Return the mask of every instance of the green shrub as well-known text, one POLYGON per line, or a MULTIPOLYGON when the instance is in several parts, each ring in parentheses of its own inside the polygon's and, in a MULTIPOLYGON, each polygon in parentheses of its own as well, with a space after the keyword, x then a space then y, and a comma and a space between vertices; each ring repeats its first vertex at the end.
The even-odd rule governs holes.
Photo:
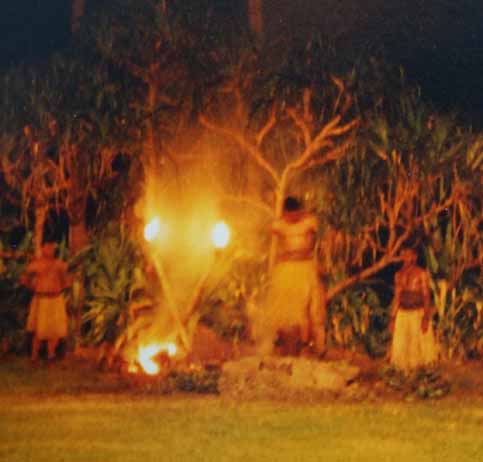
POLYGON ((87 341, 95 344, 99 344, 105 341, 114 343, 119 336, 125 332, 129 323, 129 305, 138 297, 143 296, 141 287, 144 277, 142 252, 120 227, 111 226, 94 242, 86 257, 85 275, 86 293, 86 304, 83 319, 83 332, 87 341))
POLYGON ((382 306, 378 293, 368 286, 360 286, 348 290, 337 296, 328 306, 328 327, 329 339, 337 346, 353 349, 362 344, 368 353, 373 356, 380 356, 384 354, 389 337, 387 330, 387 309, 382 306))
MULTIPOLYGON (((19 280, 26 263, 26 258, 0 258, 0 338, 9 351, 21 352, 26 348, 26 340, 25 327, 31 295, 27 289, 19 284, 19 280)), ((15 250, 20 253, 25 252, 31 248, 31 235, 28 233, 15 250)), ((0 252, 8 247, 3 243, 8 239, 3 235, 0 239, 0 252)))
POLYGON ((451 389, 451 385, 449 381, 444 378, 439 370, 435 368, 420 368, 408 374, 406 374, 392 366, 381 369, 381 377, 385 384, 389 387, 400 392, 407 397, 415 397, 421 399, 438 399, 447 395, 451 389))

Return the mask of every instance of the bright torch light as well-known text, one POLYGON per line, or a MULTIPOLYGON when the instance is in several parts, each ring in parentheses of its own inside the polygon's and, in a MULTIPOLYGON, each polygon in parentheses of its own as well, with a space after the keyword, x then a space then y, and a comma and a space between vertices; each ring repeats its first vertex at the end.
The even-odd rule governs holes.
POLYGON ((225 247, 229 244, 231 235, 230 229, 226 223, 222 221, 216 223, 212 229, 211 236, 212 242, 215 247, 220 249, 225 247))
POLYGON ((166 225, 162 223, 158 217, 154 217, 149 223, 145 225, 144 232, 144 237, 146 241, 151 242, 157 239, 164 239, 167 234, 167 229, 166 225))
POLYGON ((150 242, 158 235, 161 226, 159 218, 155 217, 147 224, 146 225, 144 229, 144 236, 147 241, 150 242))

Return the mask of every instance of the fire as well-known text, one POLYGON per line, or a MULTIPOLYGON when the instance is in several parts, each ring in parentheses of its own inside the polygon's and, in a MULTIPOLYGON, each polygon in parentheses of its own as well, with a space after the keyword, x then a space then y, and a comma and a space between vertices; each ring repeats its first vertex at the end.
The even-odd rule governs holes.
POLYGON ((228 226, 225 222, 221 221, 216 223, 212 229, 211 237, 213 245, 217 248, 225 248, 228 244, 230 240, 230 230, 228 226))
MULTIPOLYGON (((158 216, 154 216, 144 227, 144 237, 146 241, 152 244, 157 243, 166 243, 168 239, 171 230, 168 227, 167 223, 161 221, 158 216)), ((222 249, 228 246, 231 239, 231 230, 225 221, 217 221, 211 228, 210 239, 211 237, 211 245, 217 249, 222 249)), ((199 247, 200 243, 200 232, 202 232, 203 227, 201 222, 195 220, 191 222, 191 228, 187 229, 181 229, 177 232, 183 233, 185 240, 196 242, 199 247)), ((201 243, 202 247, 205 244, 201 243)))
POLYGON ((144 229, 144 237, 146 241, 151 242, 157 239, 165 239, 168 231, 166 225, 160 221, 159 217, 155 217, 148 223, 147 223, 144 229))
POLYGON ((150 375, 155 375, 160 372, 160 368, 159 364, 155 361, 155 357, 162 352, 164 352, 170 357, 175 356, 177 352, 177 348, 175 344, 170 342, 171 343, 154 343, 144 346, 140 346, 138 350, 138 356, 137 360, 145 372, 150 375))

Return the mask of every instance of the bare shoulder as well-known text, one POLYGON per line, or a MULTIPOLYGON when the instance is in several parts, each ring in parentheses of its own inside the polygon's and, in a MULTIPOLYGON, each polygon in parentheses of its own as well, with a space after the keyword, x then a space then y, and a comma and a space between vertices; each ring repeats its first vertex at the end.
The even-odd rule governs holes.
POLYGON ((35 258, 27 264, 26 269, 27 272, 33 272, 31 273, 42 271, 43 267, 42 263, 42 259, 38 258, 35 258))

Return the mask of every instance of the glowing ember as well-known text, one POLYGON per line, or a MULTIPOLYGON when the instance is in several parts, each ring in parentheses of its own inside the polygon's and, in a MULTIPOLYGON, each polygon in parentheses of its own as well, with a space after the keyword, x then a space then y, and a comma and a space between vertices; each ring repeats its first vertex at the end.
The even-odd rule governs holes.
POLYGON ((213 244, 216 248, 223 248, 227 246, 230 240, 230 230, 228 226, 225 222, 221 221, 216 223, 212 230, 211 237, 213 244))
POLYGON ((160 366, 153 358, 162 352, 166 352, 168 356, 173 357, 177 352, 177 346, 173 343, 155 343, 145 346, 140 346, 138 350, 138 361, 143 369, 147 374, 152 375, 158 374, 160 370, 160 366))

